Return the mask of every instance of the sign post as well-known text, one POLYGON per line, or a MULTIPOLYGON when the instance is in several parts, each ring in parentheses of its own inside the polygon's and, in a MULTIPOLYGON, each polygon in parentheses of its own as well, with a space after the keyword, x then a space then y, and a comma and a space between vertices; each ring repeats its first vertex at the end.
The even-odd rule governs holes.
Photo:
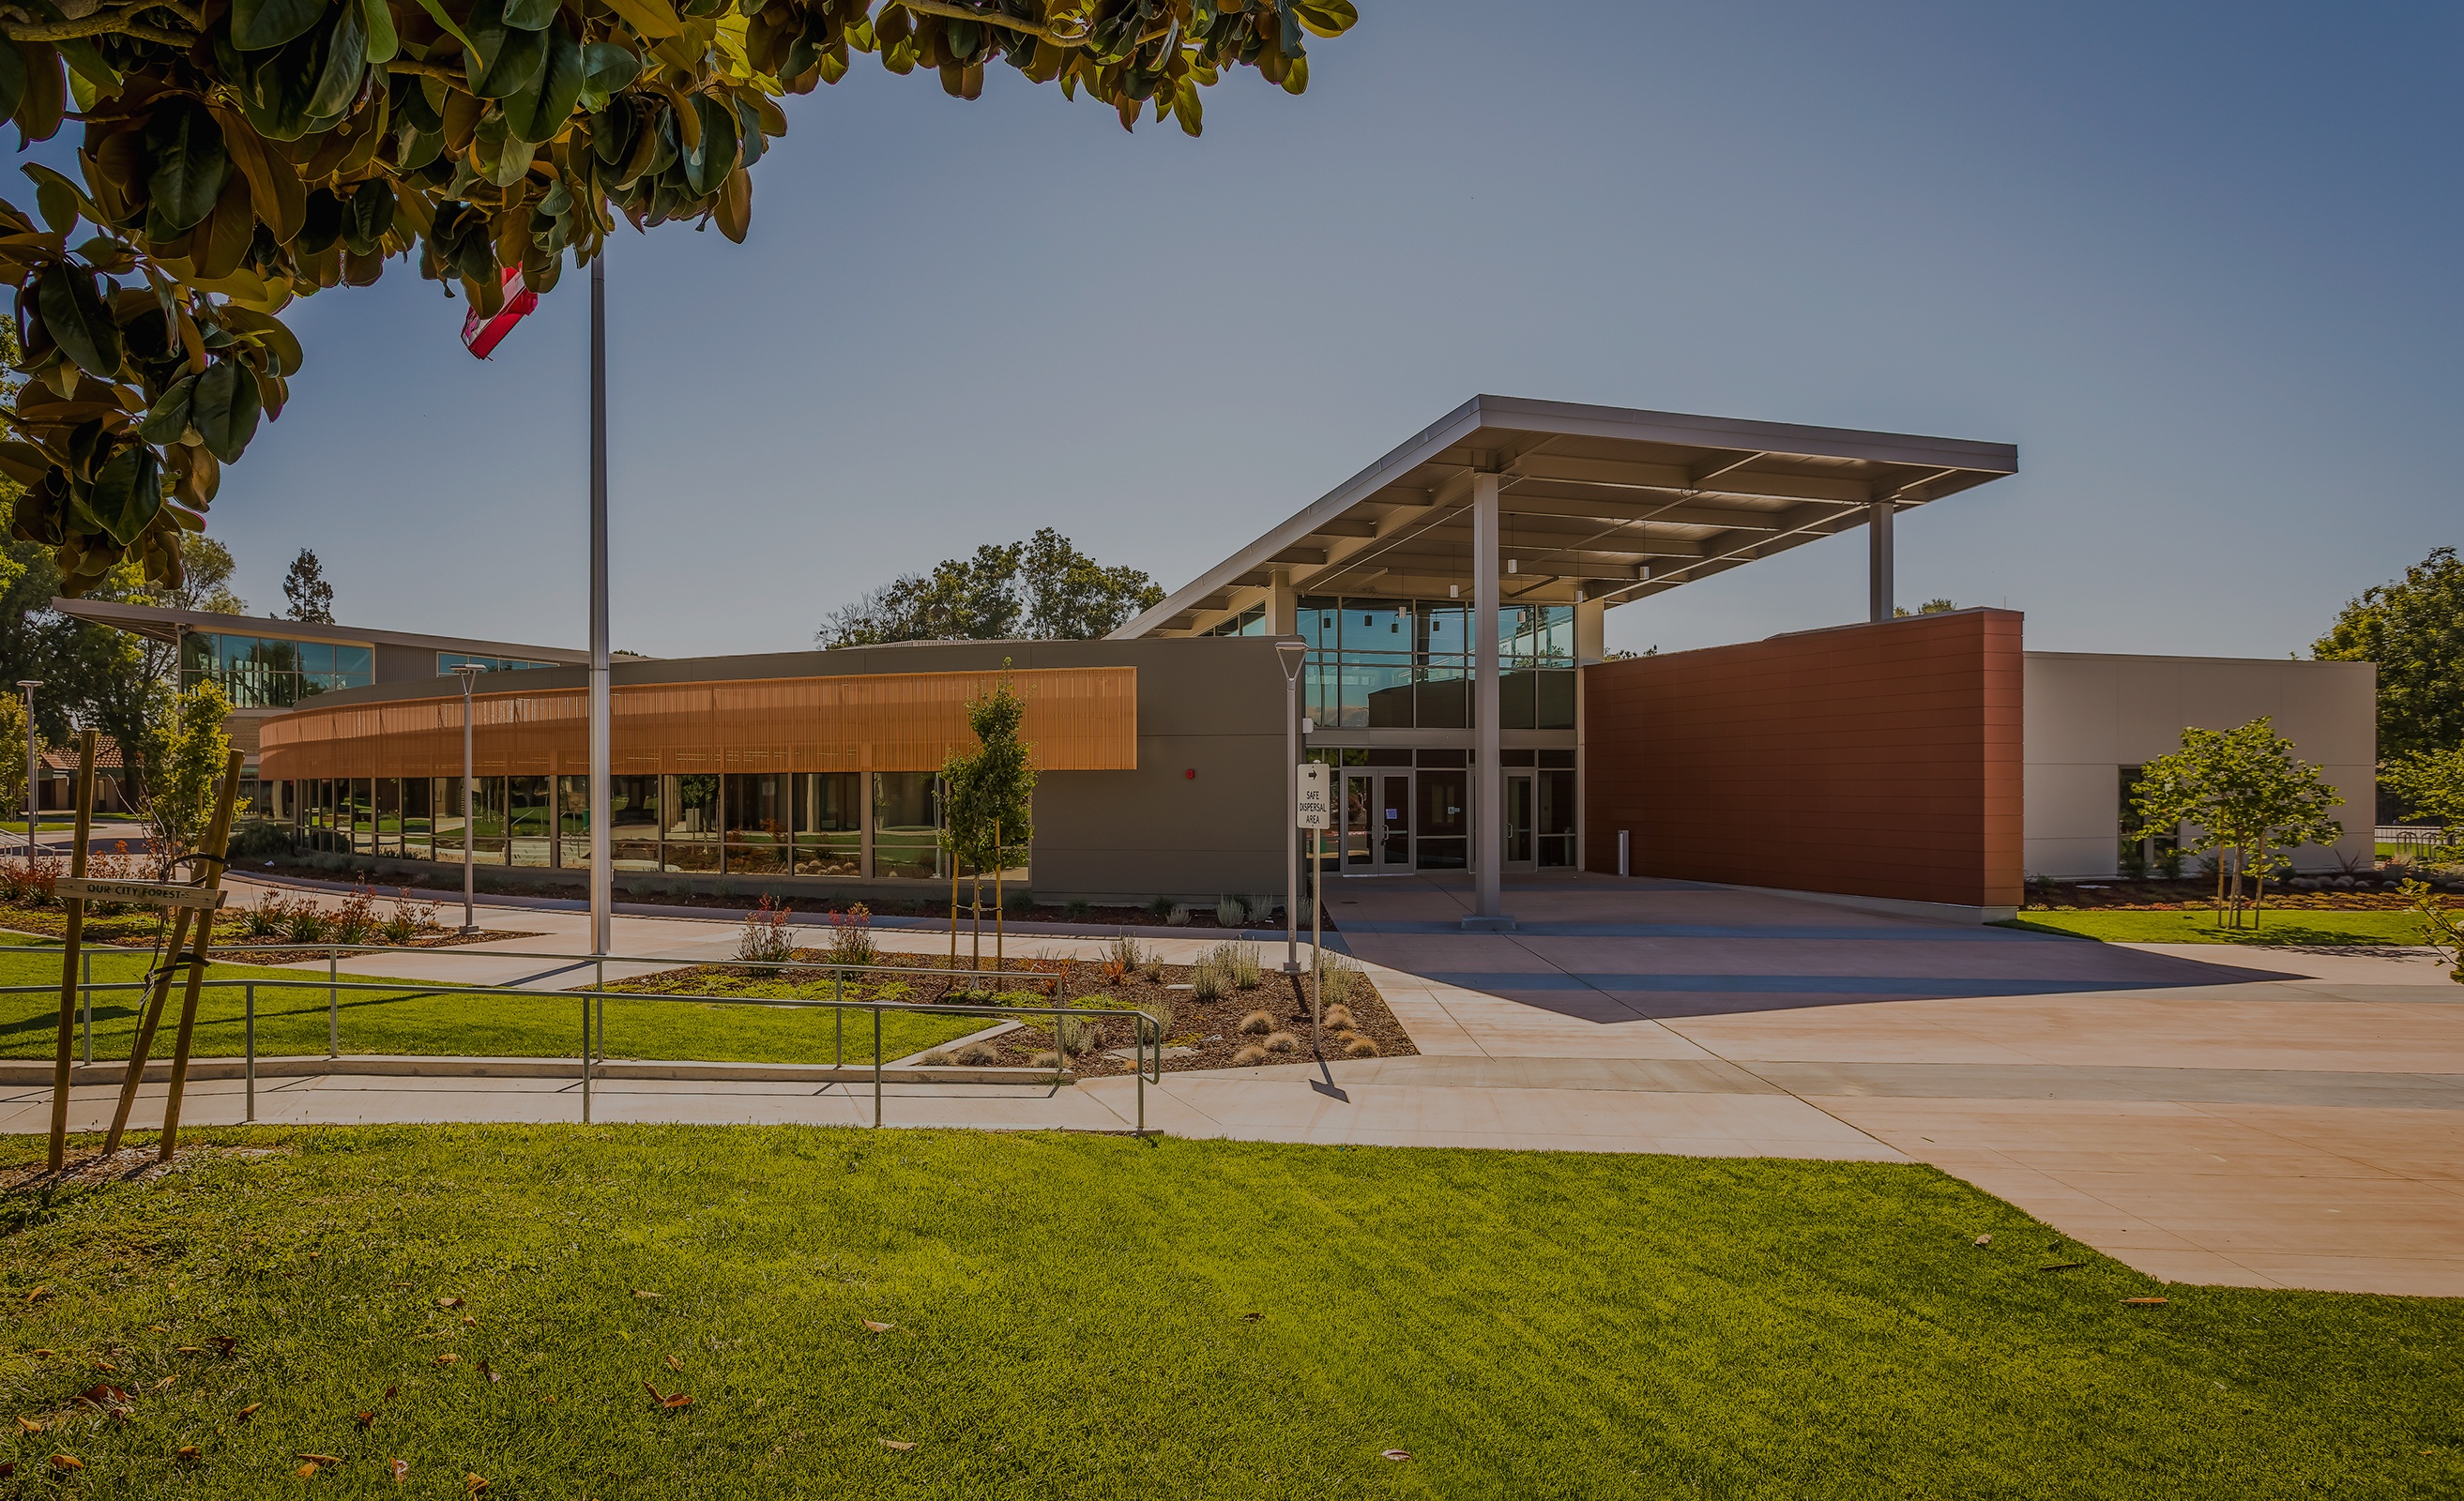
MULTIPOLYGON (((78 896, 59 891, 66 899, 66 909, 61 998, 55 1049, 48 1168, 56 1174, 63 1169, 72 1064, 72 1037, 77 999, 77 972, 81 944, 84 900, 78 896)), ((90 728, 80 734, 77 807, 72 856, 72 879, 59 884, 65 888, 82 884, 88 858, 98 732, 90 728)), ((30 791, 30 869, 33 798, 30 791)))
POLYGON ((1295 807, 1295 827, 1310 831, 1310 890, 1312 912, 1312 985, 1310 1001, 1313 1053, 1322 1056, 1322 904, 1319 894, 1322 878, 1322 836, 1331 817, 1330 767, 1323 763, 1309 762, 1297 765, 1295 807))

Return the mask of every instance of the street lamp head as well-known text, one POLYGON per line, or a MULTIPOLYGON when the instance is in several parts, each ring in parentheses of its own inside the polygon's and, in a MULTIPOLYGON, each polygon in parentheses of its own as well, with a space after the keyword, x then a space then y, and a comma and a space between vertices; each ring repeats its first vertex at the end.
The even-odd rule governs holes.
POLYGON ((16 685, 29 691, 45 685, 44 680, 18 680, 16 685))
POLYGON ((1309 648, 1305 641, 1297 639, 1277 641, 1276 650, 1285 676, 1288 684, 1295 682, 1305 662, 1309 648))
POLYGON ((475 678, 485 672, 486 668, 480 664, 465 663, 457 664, 451 669, 452 673, 461 679, 466 689, 470 688, 475 678))

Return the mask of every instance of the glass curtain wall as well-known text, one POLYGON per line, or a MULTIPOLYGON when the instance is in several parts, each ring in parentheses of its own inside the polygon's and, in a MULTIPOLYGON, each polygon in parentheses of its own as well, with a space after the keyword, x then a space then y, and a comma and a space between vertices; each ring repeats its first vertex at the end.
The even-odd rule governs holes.
POLYGON ((875 876, 880 877, 936 877, 944 874, 937 839, 939 821, 938 777, 933 772, 874 772, 873 834, 875 876))
POLYGON ((185 632, 180 642, 180 685, 184 692, 202 681, 215 681, 234 707, 289 707, 319 693, 369 685, 373 681, 373 654, 370 646, 202 632, 185 632))
POLYGON ((726 870, 750 874, 788 874, 792 844, 789 775, 779 773, 729 773, 723 778, 726 870))
MULTIPOLYGON (((1299 602, 1299 631, 1311 648, 1305 681, 1306 713, 1322 729, 1472 729, 1472 606, 1463 600, 1403 600, 1306 596, 1299 602)), ((1507 729, 1571 729, 1574 724, 1573 620, 1572 605, 1511 606, 1500 610, 1500 726, 1507 729)))
POLYGON ((860 800, 861 772, 799 773, 794 776, 794 873, 800 875, 855 877, 862 873, 863 821, 860 800))

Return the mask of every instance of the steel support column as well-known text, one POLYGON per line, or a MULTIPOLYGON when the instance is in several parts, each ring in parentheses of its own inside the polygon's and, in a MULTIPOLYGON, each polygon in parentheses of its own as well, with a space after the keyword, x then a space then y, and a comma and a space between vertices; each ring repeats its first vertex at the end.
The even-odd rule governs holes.
POLYGON ((1895 503, 1885 500, 1871 503, 1868 508, 1869 548, 1869 621, 1884 621, 1893 619, 1895 606, 1894 548, 1893 529, 1895 503))
POLYGON ((1474 823, 1472 856, 1478 904, 1466 926, 1511 927, 1502 906, 1503 821, 1503 780, 1501 764, 1499 614, 1502 573, 1499 475, 1492 472, 1472 475, 1475 764, 1470 787, 1474 823))

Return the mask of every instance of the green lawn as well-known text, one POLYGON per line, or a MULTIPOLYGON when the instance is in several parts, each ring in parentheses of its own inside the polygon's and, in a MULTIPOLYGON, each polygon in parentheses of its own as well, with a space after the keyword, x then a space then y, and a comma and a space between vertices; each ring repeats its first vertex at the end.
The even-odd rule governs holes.
MULTIPOLYGON (((341 992, 339 1006, 341 1051, 346 1054, 478 1055, 539 1057, 580 1056, 582 1002, 571 995, 513 991, 439 996, 408 986, 403 990, 341 992)), ((826 1063, 838 1056, 829 1012, 611 998, 605 1002, 605 1049, 609 1057, 826 1063)), ((326 1052, 329 998, 320 974, 218 964, 214 977, 257 978, 257 1051, 262 1055, 326 1052)), ((49 994, 0 995, 0 1057, 49 1057, 55 1044, 56 989, 49 994)), ((997 1016, 883 1013, 883 1055, 891 1060, 980 1029, 997 1016)), ((243 1050, 245 998, 240 990, 208 990, 201 1000, 195 1045, 197 1056, 238 1055, 243 1050)), ((139 992, 126 990, 96 1001, 94 1031, 96 1058, 124 1058, 134 1033, 139 992)), ((11 951, 34 940, 0 933, 0 986, 58 985, 59 956, 11 951)), ((97 949, 94 971, 97 982, 142 979, 148 958, 143 951, 97 949)), ((872 1061, 871 1015, 852 1012, 846 1021, 845 1057, 852 1063, 872 1061)), ((167 1057, 180 997, 175 990, 154 1055, 167 1057)), ((808 998, 826 998, 827 987, 812 987, 808 998)))
POLYGON ((2404 911, 2373 910, 2343 911, 2286 908, 2264 911, 2258 926, 2236 929, 2218 926, 2212 911, 2026 910, 2006 925, 2083 936, 2108 942, 2159 943, 2220 943, 2269 946, 2362 945, 2417 945, 2420 941, 2419 919, 2404 911))
MULTIPOLYGON (((286 1148, 202 1159, 164 1181, 0 1199, 1 1381, 12 1415, 69 1415, 64 1427, 0 1440, 31 1492, 125 1496, 461 1495, 473 1473, 498 1497, 2099 1497, 2455 1496, 2464 1480, 2464 1302, 2158 1286, 1929 1167, 1629 1156, 1345 1148, 1031 1134, 677 1127, 429 1127, 190 1133, 189 1141, 286 1148), (125 1423, 71 1403, 98 1380, 135 1392, 125 1423), (55 1492, 45 1463, 59 1451, 87 1468, 55 1492), (339 1456, 303 1486, 301 1454, 339 1456)), ((17 1138, 0 1151, 25 1164, 40 1144, 17 1138)))

